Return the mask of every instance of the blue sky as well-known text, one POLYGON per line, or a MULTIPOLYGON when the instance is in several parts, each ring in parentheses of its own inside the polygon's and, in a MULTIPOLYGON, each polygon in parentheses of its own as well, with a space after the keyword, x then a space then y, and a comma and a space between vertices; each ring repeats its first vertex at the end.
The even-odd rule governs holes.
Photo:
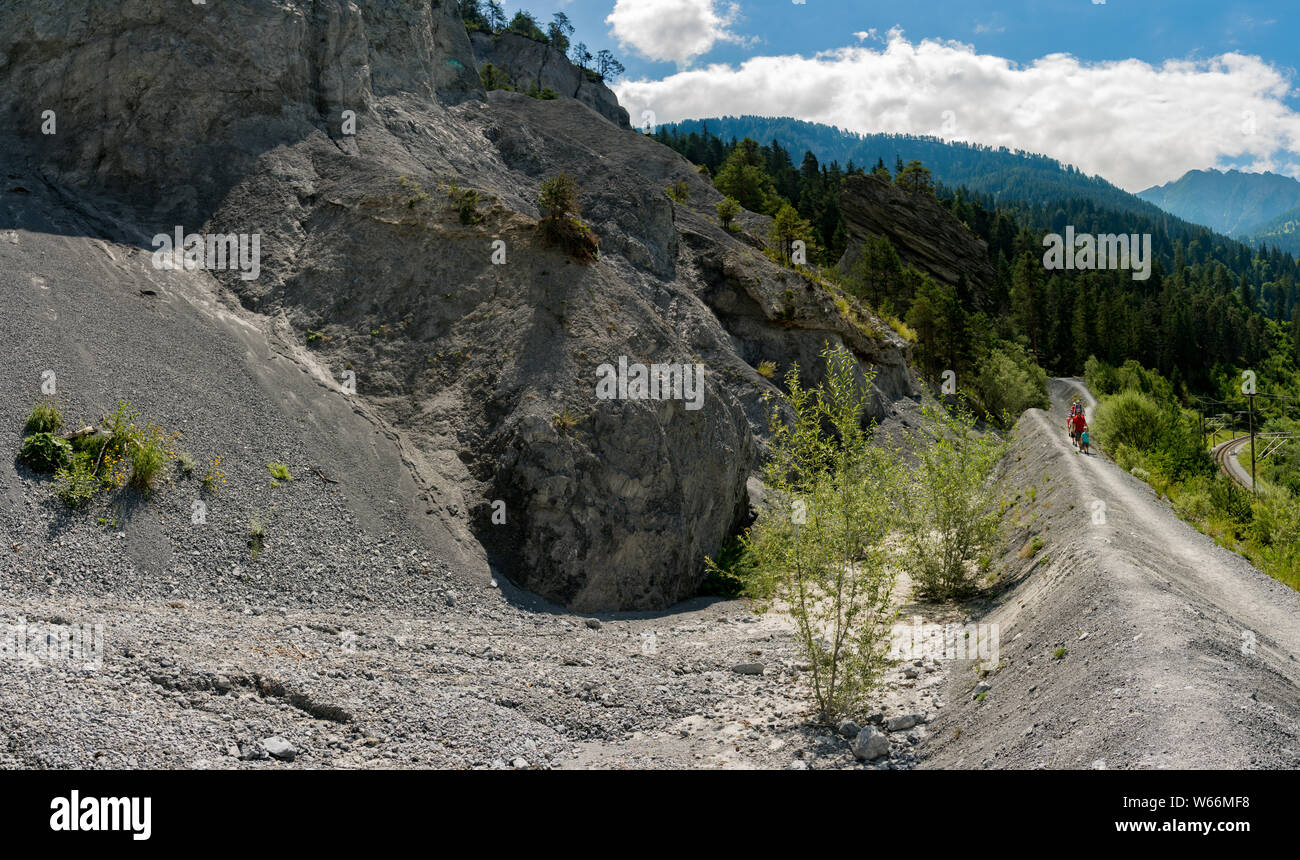
MULTIPOLYGON (((1066 52, 1086 60, 1140 59, 1155 63, 1172 58, 1205 57, 1235 51, 1256 54, 1283 66, 1300 67, 1300 2, 1212 2, 1208 0, 1112 0, 1100 5, 1087 0, 1017 0, 1013 2, 975 2, 971 0, 921 0, 917 2, 809 0, 801 6, 786 0, 742 0, 736 31, 762 40, 750 47, 723 43, 699 59, 705 62, 738 62, 755 53, 811 53, 856 42, 852 33, 874 29, 882 33, 899 26, 911 37, 948 39, 970 43, 980 51, 1027 63, 1049 53, 1066 52)), ((674 64, 648 61, 620 47, 604 20, 614 8, 614 0, 538 0, 527 4, 506 4, 508 10, 527 9, 548 20, 555 11, 565 11, 578 27, 577 37, 591 45, 610 48, 620 56, 632 77, 661 77, 676 71, 674 64)))
POLYGON ((629 71, 615 91, 636 120, 644 115, 660 123, 726 113, 789 115, 857 130, 923 133, 1045 152, 1133 190, 1175 178, 1193 167, 1230 166, 1300 175, 1300 98, 1296 90, 1300 51, 1300 2, 1173 0, 1020 0, 918 0, 911 2, 808 0, 538 0, 506 9, 526 8, 543 21, 562 9, 577 26, 576 40, 614 51, 629 71))

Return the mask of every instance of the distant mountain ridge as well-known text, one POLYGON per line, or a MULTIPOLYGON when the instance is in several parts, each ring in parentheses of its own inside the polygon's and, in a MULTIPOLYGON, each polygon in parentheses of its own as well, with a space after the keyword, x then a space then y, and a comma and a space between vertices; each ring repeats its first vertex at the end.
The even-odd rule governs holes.
POLYGON ((1293 220, 1299 213, 1293 212, 1300 207, 1300 183, 1289 177, 1271 173, 1245 173, 1237 170, 1223 171, 1209 169, 1190 171, 1175 181, 1139 192, 1137 196, 1185 220, 1202 224, 1226 235, 1251 240, 1280 216, 1291 213, 1293 220))
POLYGON ((881 158, 892 171, 897 161, 920 160, 943 185, 975 191, 995 203, 1011 201, 1038 204, 1065 199, 1086 199, 1109 209, 1155 217, 1164 214, 1159 207, 1116 186, 1099 176, 1089 176, 1075 167, 1041 154, 1007 148, 949 141, 934 137, 893 134, 860 134, 835 127, 795 119, 752 116, 684 120, 670 125, 685 133, 706 130, 724 139, 749 137, 763 144, 778 139, 784 147, 797 155, 810 150, 823 162, 837 161, 846 168, 849 162, 870 168, 881 158))
POLYGON ((1256 227, 1249 240, 1254 246, 1267 245, 1294 254, 1300 255, 1300 206, 1281 214, 1269 221, 1256 227))

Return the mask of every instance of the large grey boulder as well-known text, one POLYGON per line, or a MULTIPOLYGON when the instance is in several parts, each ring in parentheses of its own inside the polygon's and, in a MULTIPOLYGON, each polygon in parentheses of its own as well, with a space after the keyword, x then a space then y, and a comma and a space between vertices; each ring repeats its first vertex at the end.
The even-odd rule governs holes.
POLYGON ((859 761, 870 761, 888 755, 890 751, 890 742, 887 735, 874 726, 869 725, 861 729, 851 745, 852 752, 859 761))

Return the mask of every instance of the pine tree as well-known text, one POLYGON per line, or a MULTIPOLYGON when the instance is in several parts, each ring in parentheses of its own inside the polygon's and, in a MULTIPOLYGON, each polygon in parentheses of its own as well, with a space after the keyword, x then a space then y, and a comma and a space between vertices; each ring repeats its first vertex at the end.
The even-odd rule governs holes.
POLYGON ((596 73, 602 81, 611 82, 616 80, 625 70, 624 66, 614 58, 613 54, 607 49, 601 49, 596 56, 596 73))
POLYGON ((1043 295, 1040 278, 1040 262, 1027 250, 1018 260, 1015 267, 1010 294, 1013 316, 1018 327, 1029 339, 1031 348, 1037 362, 1040 358, 1040 345, 1043 317, 1042 313, 1043 295))
POLYGON ((920 161, 913 160, 900 170, 895 179, 895 184, 910 194, 933 194, 934 188, 931 171, 923 166, 920 161))
POLYGON ((1298 303, 1292 311, 1291 324, 1292 356, 1297 367, 1300 368, 1300 303, 1298 303))
POLYGON ((771 178, 767 173, 756 142, 746 137, 729 155, 714 178, 715 187, 724 195, 734 198, 746 209, 764 214, 775 214, 781 202, 771 178))
POLYGON ((567 55, 570 45, 570 37, 574 34, 575 30, 568 17, 564 12, 558 12, 553 15, 553 19, 548 28, 547 34, 551 46, 563 54, 567 55))
POLYGON ((775 216, 771 230, 771 238, 785 264, 792 264, 792 259, 794 242, 802 240, 811 254, 814 244, 811 225, 799 216, 798 212, 788 203, 783 203, 775 216))

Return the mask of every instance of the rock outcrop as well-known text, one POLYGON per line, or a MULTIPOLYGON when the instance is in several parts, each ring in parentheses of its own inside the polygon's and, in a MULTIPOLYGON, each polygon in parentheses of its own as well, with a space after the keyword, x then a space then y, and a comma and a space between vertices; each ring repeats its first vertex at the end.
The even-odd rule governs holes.
POLYGON ((976 299, 982 300, 988 296, 996 281, 996 273, 988 259, 987 244, 970 231, 932 196, 927 194, 911 194, 880 178, 870 175, 855 175, 846 178, 841 206, 849 241, 840 265, 843 270, 853 265, 867 237, 884 236, 892 243, 904 265, 911 266, 955 287, 963 274, 976 299))
MULTIPOLYGON (((261 268, 255 281, 228 270, 172 273, 240 301, 291 358, 327 384, 317 396, 338 399, 337 380, 354 379, 357 409, 382 426, 356 445, 399 452, 419 490, 386 500, 428 520, 430 554, 487 577, 500 573, 540 594, 580 609, 653 609, 690 596, 704 577, 703 563, 750 517, 748 487, 761 455, 766 426, 761 397, 773 384, 754 370, 764 360, 817 375, 817 353, 827 344, 848 344, 876 374, 874 415, 885 420, 914 394, 906 343, 864 312, 847 317, 825 286, 772 262, 716 222, 717 191, 675 152, 592 114, 580 82, 573 97, 546 101, 481 88, 470 42, 450 0, 242 0, 175 10, 162 1, 139 0, 111 13, 101 4, 10 0, 0 41, 0 108, 24 143, 7 145, 6 159, 46 184, 50 195, 95 216, 107 241, 137 246, 129 265, 150 267, 150 237, 182 224, 193 231, 260 235, 261 268), (600 260, 585 266, 537 240, 538 185, 562 171, 578 180, 582 216, 600 238, 600 260), (603 399, 596 394, 598 368, 620 362, 704 365, 701 409, 681 399, 603 399), (670 202, 663 190, 680 179, 689 187, 689 203, 670 202), (56 111, 58 134, 41 135, 42 111, 56 111), (345 110, 355 111, 355 134, 339 122, 345 110)), ((767 236, 768 219, 745 212, 736 225, 754 236, 767 236)), ((323 406, 297 394, 287 404, 315 421, 323 406)), ((184 546, 183 534, 154 536, 184 546)))
POLYGON ((506 73, 515 89, 524 92, 534 85, 540 89, 549 88, 562 97, 572 98, 586 105, 620 127, 630 129, 628 112, 619 105, 617 98, 604 82, 593 74, 572 64, 563 54, 552 47, 516 33, 507 32, 495 35, 479 31, 471 34, 473 53, 480 67, 489 63, 506 73))

